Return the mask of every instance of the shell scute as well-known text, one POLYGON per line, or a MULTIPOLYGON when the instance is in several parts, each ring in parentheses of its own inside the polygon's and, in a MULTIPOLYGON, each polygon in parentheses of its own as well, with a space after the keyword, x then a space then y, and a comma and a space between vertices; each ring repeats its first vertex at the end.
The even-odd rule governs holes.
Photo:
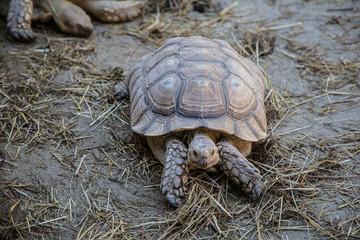
POLYGON ((222 63, 227 58, 225 54, 223 52, 219 51, 213 51, 213 48, 209 47, 185 46, 187 47, 181 47, 179 53, 182 58, 189 61, 194 61, 213 62, 217 62, 222 63))
POLYGON ((147 73, 146 78, 147 88, 148 88, 153 84, 164 76, 164 75, 174 73, 176 69, 177 69, 180 62, 180 60, 179 60, 173 56, 171 56, 161 60, 157 65, 148 72, 147 73))
POLYGON ((174 55, 179 54, 178 48, 180 48, 175 44, 171 44, 173 45, 167 45, 163 48, 159 49, 153 54, 151 56, 148 60, 147 63, 147 71, 149 71, 156 66, 156 65, 161 64, 161 60, 166 58, 171 57, 174 55))
POLYGON ((234 118, 239 119, 244 118, 250 114, 256 105, 257 103, 255 95, 252 89, 240 78, 236 75, 231 74, 225 81, 225 89, 227 90, 227 94, 230 100, 229 103, 229 112, 234 118), (238 93, 242 93, 241 95, 238 93))
POLYGON ((138 101, 131 102, 131 125, 133 126, 138 125, 138 123, 140 119, 148 109, 148 104, 147 106, 145 99, 144 101, 145 96, 140 93, 137 94, 139 94, 138 101))
POLYGON ((186 38, 182 37, 176 38, 173 40, 168 40, 165 44, 165 45, 172 42, 171 41, 178 43, 181 46, 189 46, 204 47, 208 47, 217 48, 218 46, 218 44, 211 39, 206 38, 202 37, 194 36, 196 37, 188 37, 186 38))
POLYGON ((169 122, 165 119, 160 117, 159 118, 155 118, 157 119, 145 129, 143 130, 143 134, 146 135, 157 135, 162 132, 167 131, 167 122, 169 122))
POLYGON ((186 61, 188 62, 183 62, 183 63, 179 68, 179 72, 182 78, 186 79, 197 80, 197 78, 201 77, 214 81, 222 81, 222 79, 228 75, 228 73, 221 63, 215 62, 198 62, 186 61))
POLYGON ((149 102, 152 110, 155 112, 166 116, 174 113, 176 104, 177 92, 181 85, 181 81, 175 74, 166 75, 166 76, 152 86, 147 92, 147 102, 149 102))
POLYGON ((178 112, 182 115, 188 117, 201 118, 218 117, 224 115, 226 112, 226 108, 223 107, 226 105, 223 87, 221 82, 214 82, 207 79, 198 79, 194 81, 190 80, 184 81, 184 85, 181 90, 178 100, 178 112))

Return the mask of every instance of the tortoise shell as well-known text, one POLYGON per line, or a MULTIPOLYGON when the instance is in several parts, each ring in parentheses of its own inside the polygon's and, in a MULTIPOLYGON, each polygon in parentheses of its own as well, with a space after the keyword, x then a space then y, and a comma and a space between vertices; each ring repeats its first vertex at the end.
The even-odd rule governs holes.
POLYGON ((177 37, 169 40, 161 47, 153 53, 143 57, 133 66, 126 80, 130 94, 131 110, 131 125, 134 132, 147 136, 159 136, 178 131, 189 130, 202 127, 236 136, 241 139, 249 141, 256 141, 266 136, 266 119, 263 98, 265 86, 264 78, 259 68, 252 62, 242 57, 225 41, 200 37, 177 37))

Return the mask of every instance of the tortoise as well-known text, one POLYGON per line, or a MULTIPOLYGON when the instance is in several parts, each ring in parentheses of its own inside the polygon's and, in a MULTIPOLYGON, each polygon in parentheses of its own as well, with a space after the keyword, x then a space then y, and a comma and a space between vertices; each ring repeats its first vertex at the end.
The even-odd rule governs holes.
MULTIPOLYGON (((31 30, 31 22, 45 22, 50 20, 51 16, 62 31, 77 36, 85 37, 90 35, 94 29, 90 18, 87 14, 87 12, 102 22, 122 22, 134 19, 136 17, 144 10, 145 3, 141 1, 123 1, 123 2, 103 0, 73 0, 69 1, 63 0, 38 0, 34 1, 42 8, 49 12, 48 13, 40 12, 33 13, 33 0, 10 0, 10 3, 7 7, 3 6, 2 9, 8 7, 7 22, 7 27, 12 37, 16 40, 23 42, 28 42, 33 40, 36 38, 36 34, 31 30)), ((9 2, 3 2, 4 4, 9 2)))
POLYGON ((193 36, 195 37, 180 37, 169 39, 164 45, 154 52, 143 57, 134 64, 125 80, 116 85, 113 93, 120 99, 130 95, 130 109, 131 127, 134 132, 146 138, 148 144, 154 155, 164 166, 162 180, 160 185, 162 192, 172 206, 182 206, 186 197, 186 187, 189 171, 195 169, 203 169, 209 171, 221 170, 247 194, 250 200, 256 200, 261 196, 264 186, 263 180, 259 170, 250 162, 246 158, 251 152, 252 143, 265 138, 267 128, 264 101, 265 80, 258 66, 249 60, 240 56, 228 43, 222 40, 193 36))

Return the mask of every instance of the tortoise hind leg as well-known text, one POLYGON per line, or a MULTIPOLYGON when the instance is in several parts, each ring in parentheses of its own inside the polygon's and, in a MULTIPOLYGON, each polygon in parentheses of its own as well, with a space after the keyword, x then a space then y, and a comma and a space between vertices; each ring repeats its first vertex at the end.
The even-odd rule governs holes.
POLYGON ((162 192, 166 197, 172 206, 183 206, 186 194, 186 189, 185 185, 188 180, 189 169, 189 165, 187 157, 187 149, 185 145, 177 138, 174 137, 167 140, 166 148, 166 153, 164 167, 163 176, 161 184, 161 188, 162 192))
POLYGON ((33 14, 31 20, 32 23, 46 23, 50 21, 52 17, 51 13, 43 10, 41 9, 36 9, 36 7, 33 11, 33 14))
POLYGON ((263 190, 264 185, 259 170, 252 164, 231 144, 227 141, 221 141, 217 143, 220 159, 218 165, 223 172, 233 181, 237 184, 241 186, 244 192, 250 195, 251 200, 255 200, 259 198, 263 190))
POLYGON ((36 38, 36 34, 32 31, 31 26, 31 19, 33 12, 33 4, 32 0, 11 0, 7 17, 7 29, 9 30, 10 34, 15 40, 23 42, 27 42, 32 41, 36 38))
POLYGON ((123 22, 132 20, 138 16, 144 11, 145 3, 141 1, 120 1, 122 2, 117 1, 95 0, 86 0, 88 1, 80 0, 70 0, 81 7, 87 12, 101 21, 106 22, 123 22))

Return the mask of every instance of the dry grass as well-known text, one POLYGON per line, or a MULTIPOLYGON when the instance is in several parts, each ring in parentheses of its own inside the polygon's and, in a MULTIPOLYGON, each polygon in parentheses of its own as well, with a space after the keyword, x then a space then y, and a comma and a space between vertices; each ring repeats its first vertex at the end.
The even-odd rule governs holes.
MULTIPOLYGON (((258 202, 248 203, 237 186, 230 182, 221 174, 198 172, 191 173, 187 203, 184 207, 173 209, 167 206, 153 206, 150 202, 163 203, 147 191, 159 193, 161 167, 138 138, 129 135, 129 101, 117 102, 112 96, 112 88, 115 82, 123 79, 122 70, 117 68, 106 71, 96 71, 88 56, 96 49, 92 40, 49 38, 47 46, 5 56, 1 59, 15 63, 21 62, 25 71, 20 74, 15 74, 17 82, 13 82, 14 74, 9 67, 1 65, 0 80, 0 134, 0 201, 0 237, 9 239, 22 238, 57 238, 69 229, 75 231, 78 239, 196 239, 201 238, 236 239, 258 239, 281 238, 282 233, 292 231, 310 232, 312 237, 318 239, 359 239, 360 232, 359 197, 359 175, 360 139, 359 122, 354 121, 352 126, 335 136, 319 139, 305 132, 309 126, 278 133, 277 128, 302 109, 311 109, 317 99, 332 96, 340 96, 337 100, 313 111, 321 117, 359 101, 359 64, 348 60, 338 64, 325 61, 316 50, 301 45, 290 39, 283 37, 289 42, 287 50, 277 49, 287 58, 296 62, 300 75, 310 81, 316 79, 313 95, 303 96, 278 91, 273 85, 271 77, 266 74, 267 62, 263 66, 268 82, 266 101, 269 138, 255 146, 250 158, 260 169, 265 179, 266 187, 264 195, 258 202), (66 183, 71 186, 75 183, 78 191, 65 200, 60 185, 45 185, 31 180, 24 182, 15 177, 19 156, 34 151, 38 148, 49 151, 68 179, 66 183), (100 145, 83 146, 88 139, 96 139, 104 128, 111 137, 100 145), (143 191, 145 202, 138 201, 136 196, 125 191, 127 185, 134 185, 143 191), (63 69, 70 70, 70 81, 60 82, 55 78, 63 69), (348 214, 346 220, 340 220, 336 213, 343 210, 348 214), (113 182, 118 188, 114 191, 111 187, 105 188, 106 182, 113 182), (82 201, 77 201, 77 194, 82 196, 82 201), (72 224, 74 219, 78 220, 76 225, 72 224), (326 88, 315 88, 320 85, 326 88)), ((188 15, 192 2, 182 1, 180 7, 167 12, 158 11, 147 18, 140 27, 123 30, 126 34, 136 37, 146 44, 160 46, 166 39, 176 36, 200 35, 210 37, 222 37, 215 29, 226 21, 233 21, 249 14, 253 10, 245 9, 241 16, 232 14, 233 5, 224 7, 216 13, 201 15, 201 19, 188 15)), ((233 47, 259 63, 259 43, 240 42, 233 33, 233 47)), ((258 33, 294 27, 290 25, 253 30, 258 33)), ((39 163, 39 169, 45 169, 44 161, 39 163)), ((177 1, 171 1, 170 7, 176 7, 177 1)))

